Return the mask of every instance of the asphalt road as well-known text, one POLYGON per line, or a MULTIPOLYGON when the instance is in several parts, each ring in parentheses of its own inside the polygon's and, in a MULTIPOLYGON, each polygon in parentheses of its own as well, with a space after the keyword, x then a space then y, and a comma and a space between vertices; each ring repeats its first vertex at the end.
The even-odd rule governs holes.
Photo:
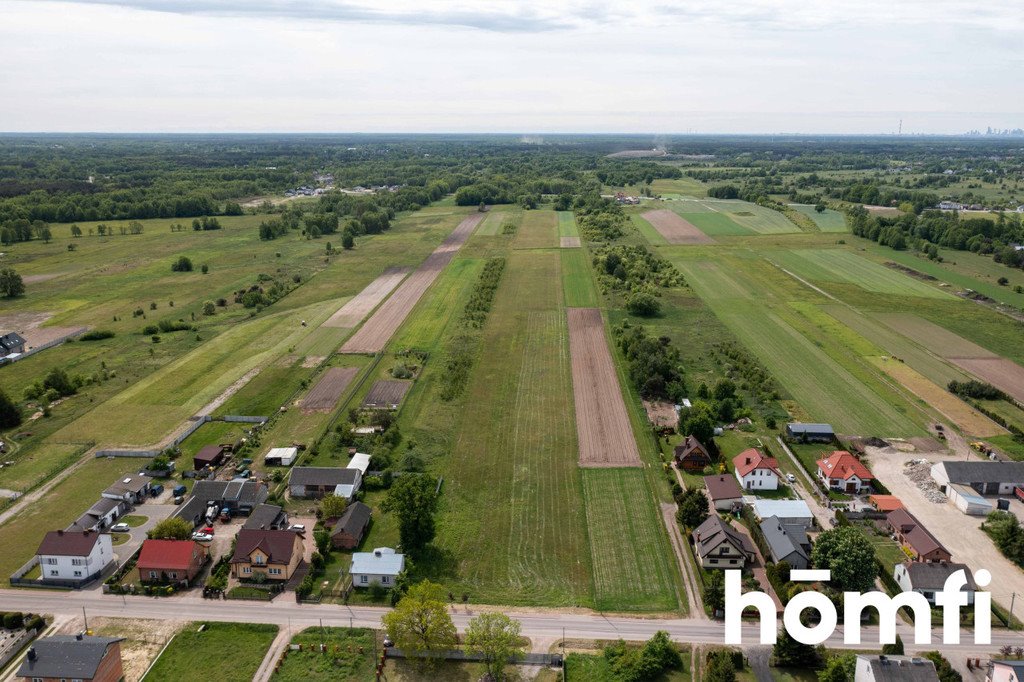
MULTIPOLYGON (((0 610, 5 610, 79 616, 84 606, 87 616, 200 620, 265 623, 306 627, 322 623, 331 626, 380 627, 380 617, 389 610, 381 607, 350 607, 339 605, 299 605, 287 597, 281 597, 270 603, 233 600, 207 600, 190 595, 165 598, 102 595, 96 592, 63 592, 36 590, 0 590, 0 610)), ((521 622, 522 635, 533 638, 569 638, 645 640, 658 630, 666 630, 675 641, 710 644, 723 644, 725 626, 719 621, 688 619, 664 619, 611 616, 590 612, 566 612, 555 610, 522 610, 500 609, 521 622)), ((973 645, 973 634, 961 632, 961 645, 941 644, 941 630, 933 630, 933 643, 929 645, 914 645, 912 629, 901 623, 896 627, 908 651, 941 650, 947 653, 979 652, 991 655, 1002 645, 1024 646, 1024 633, 993 629, 991 646, 973 645)), ((452 615, 457 628, 462 632, 479 607, 453 607, 452 615)), ((862 629, 863 644, 849 648, 872 648, 871 643, 878 641, 877 628, 866 627, 862 629)), ((844 649, 841 624, 826 646, 844 649)), ((743 629, 745 643, 756 644, 757 629, 754 624, 743 629)))

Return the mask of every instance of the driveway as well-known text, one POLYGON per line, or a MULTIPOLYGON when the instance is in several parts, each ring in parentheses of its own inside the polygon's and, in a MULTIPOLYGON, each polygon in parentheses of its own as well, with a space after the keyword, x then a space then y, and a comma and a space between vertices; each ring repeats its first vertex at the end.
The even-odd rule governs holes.
POLYGON ((123 561, 140 548, 149 531, 160 522, 170 516, 177 507, 172 504, 143 503, 128 514, 130 515, 147 517, 147 521, 138 527, 130 528, 129 539, 126 543, 113 547, 119 563, 123 561))
MULTIPOLYGON (((1008 609, 1014 592, 1019 600, 1024 593, 1024 572, 1001 554, 992 541, 980 528, 984 517, 969 516, 956 509, 950 502, 938 503, 930 502, 923 493, 904 473, 903 465, 906 460, 924 458, 933 464, 941 461, 964 460, 963 456, 947 453, 904 453, 889 449, 868 448, 872 471, 894 495, 901 499, 907 509, 951 552, 953 561, 966 564, 974 573, 983 568, 989 570, 993 577, 991 585, 987 588, 992 594, 995 601, 1008 609)), ((1012 509, 1019 514, 1024 513, 1024 509, 1016 504, 1012 509)), ((1018 617, 1023 615, 1018 605, 1018 617)))

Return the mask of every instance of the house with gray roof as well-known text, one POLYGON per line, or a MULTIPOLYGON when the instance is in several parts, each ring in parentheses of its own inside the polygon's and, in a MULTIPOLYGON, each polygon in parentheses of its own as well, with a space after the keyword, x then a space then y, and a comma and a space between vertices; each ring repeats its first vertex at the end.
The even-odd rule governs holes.
POLYGON ((27 680, 77 680, 95 682, 117 682, 124 678, 120 647, 123 638, 80 635, 55 635, 39 639, 30 647, 17 673, 18 677, 27 680))
POLYGON ((967 583, 962 591, 967 592, 969 605, 974 603, 974 593, 976 589, 971 570, 965 564, 941 562, 929 563, 914 561, 908 561, 897 565, 894 569, 893 578, 904 592, 913 591, 924 595, 930 605, 935 606, 935 594, 942 591, 948 578, 959 570, 964 570, 967 583))
POLYGON ((120 479, 103 491, 102 496, 109 499, 122 500, 134 506, 144 501, 150 490, 153 479, 143 474, 132 474, 120 479))
POLYGON ((932 466, 931 471, 932 478, 942 491, 949 495, 950 484, 959 484, 971 487, 980 495, 1012 495, 1016 487, 1024 487, 1024 462, 980 460, 972 461, 952 461, 940 462, 932 466))
POLYGON ((280 530, 287 529, 289 524, 289 518, 287 514, 281 506, 268 504, 259 504, 253 510, 242 527, 244 529, 253 529, 280 530))
POLYGON ((928 659, 904 656, 873 655, 859 654, 856 660, 854 682, 940 682, 934 663, 928 659))
POLYGON ((6 357, 4 356, 23 354, 25 351, 26 340, 16 332, 11 332, 0 334, 0 357, 6 357))
POLYGON ((358 469, 352 468, 326 467, 294 467, 289 478, 289 493, 292 498, 321 498, 328 494, 333 494, 350 500, 360 488, 363 473, 358 469))
POLYGON ((352 585, 356 587, 367 587, 376 584, 388 587, 393 586, 398 575, 404 570, 405 564, 404 555, 396 553, 394 549, 386 547, 376 548, 371 552, 358 552, 353 554, 350 572, 352 579, 352 585))
POLYGON ((747 536, 737 530, 717 515, 712 515, 693 531, 692 536, 695 551, 703 567, 710 569, 742 568, 748 561, 753 561, 755 557, 755 549, 747 536))
POLYGON ((788 438, 804 442, 814 442, 829 443, 834 441, 836 437, 834 430, 831 425, 822 423, 803 423, 795 422, 786 424, 785 433, 788 438))
POLYGON ((249 516, 257 506, 265 502, 269 495, 266 485, 250 480, 234 480, 232 481, 197 481, 193 487, 190 498, 173 513, 173 517, 182 518, 197 526, 206 520, 207 511, 214 505, 218 511, 227 508, 232 515, 249 516))
POLYGON ((799 525, 784 525, 777 517, 773 516, 762 520, 759 525, 761 531, 769 550, 770 559, 774 564, 785 560, 791 568, 802 570, 808 568, 810 563, 809 559, 810 543, 804 528, 799 525))
POLYGON ((336 548, 347 549, 353 549, 359 545, 371 520, 371 511, 370 507, 360 502, 352 502, 345 510, 341 517, 335 522, 331 535, 332 543, 336 548))
POLYGON ((114 524, 115 520, 129 511, 130 507, 126 501, 103 497, 66 529, 67 531, 103 530, 114 524))

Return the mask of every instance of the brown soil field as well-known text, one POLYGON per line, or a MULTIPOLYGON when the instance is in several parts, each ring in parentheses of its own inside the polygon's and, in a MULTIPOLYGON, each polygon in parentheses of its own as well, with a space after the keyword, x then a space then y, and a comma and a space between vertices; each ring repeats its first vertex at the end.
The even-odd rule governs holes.
POLYGON ((560 248, 576 248, 581 247, 581 237, 560 237, 560 248))
POLYGON ((579 445, 579 465, 585 467, 609 467, 642 466, 639 451, 635 440, 613 360, 608 347, 600 310, 595 308, 567 308, 568 326, 576 421, 579 445))
POLYGON ((425 292, 484 218, 485 213, 476 213, 465 218, 435 251, 421 264, 340 349, 340 353, 376 353, 382 351, 388 342, 425 292))
POLYGON ((380 380, 374 383, 362 404, 363 408, 396 409, 399 404, 412 385, 412 381, 394 380, 380 380))
POLYGON ((641 400, 649 420, 655 426, 677 428, 679 421, 679 416, 671 402, 657 400, 653 401, 641 400))
POLYGON ((389 268, 324 322, 321 326, 332 328, 353 328, 397 287, 408 271, 404 268, 389 268))
POLYGON ((949 359, 955 364, 1006 393, 1019 402, 1024 402, 1024 367, 1004 358, 993 357, 983 358, 963 358, 955 357, 949 359))
POLYGON ((328 369, 320 379, 301 401, 301 409, 306 413, 319 411, 328 412, 332 410, 347 387, 358 373, 358 368, 352 367, 340 368, 336 367, 328 369))
POLYGON ((996 354, 940 326, 913 314, 901 313, 876 313, 872 315, 898 332, 920 344, 930 351, 943 358, 997 358, 996 354))
POLYGON ((663 209, 644 212, 641 217, 651 224, 670 244, 709 244, 716 242, 696 227, 670 210, 663 209))

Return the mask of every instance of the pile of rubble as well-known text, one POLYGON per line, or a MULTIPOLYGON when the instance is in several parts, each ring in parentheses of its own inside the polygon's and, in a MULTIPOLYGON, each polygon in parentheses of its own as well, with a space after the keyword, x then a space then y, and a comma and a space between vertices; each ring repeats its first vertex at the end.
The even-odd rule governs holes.
POLYGON ((946 497, 938 488, 931 476, 931 463, 925 459, 912 459, 906 461, 904 465, 904 473, 923 493, 930 502, 942 504, 946 502, 946 497))

